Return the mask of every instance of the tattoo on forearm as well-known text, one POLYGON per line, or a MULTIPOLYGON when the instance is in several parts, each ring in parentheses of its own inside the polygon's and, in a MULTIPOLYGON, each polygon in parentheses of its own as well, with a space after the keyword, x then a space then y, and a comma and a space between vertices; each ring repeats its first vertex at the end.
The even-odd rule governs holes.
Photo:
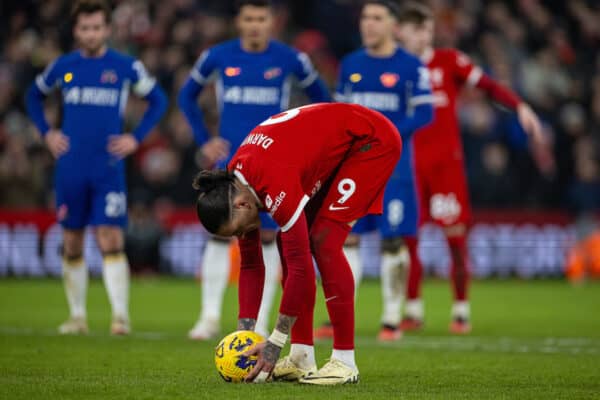
POLYGON ((237 329, 240 330, 254 330, 256 323, 256 319, 248 318, 242 318, 238 320, 238 324, 237 329))
POLYGON ((269 341, 267 341, 262 353, 262 356, 265 362, 275 365, 279 357, 280 353, 282 349, 269 341))
POLYGON ((291 329, 297 318, 297 317, 288 316, 286 315, 280 314, 277 321, 276 325, 276 329, 282 333, 287 334, 291 333, 291 329))

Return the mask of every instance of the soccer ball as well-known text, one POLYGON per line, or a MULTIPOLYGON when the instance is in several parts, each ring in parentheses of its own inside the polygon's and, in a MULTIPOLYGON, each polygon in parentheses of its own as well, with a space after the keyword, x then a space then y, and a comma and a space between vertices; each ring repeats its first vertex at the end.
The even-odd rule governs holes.
POLYGON ((215 350, 215 364, 218 372, 223 379, 227 382, 240 382, 248 375, 255 365, 257 361, 258 356, 243 356, 242 354, 254 347, 265 340, 262 336, 252 331, 246 331, 244 330, 231 333, 221 340, 215 350))

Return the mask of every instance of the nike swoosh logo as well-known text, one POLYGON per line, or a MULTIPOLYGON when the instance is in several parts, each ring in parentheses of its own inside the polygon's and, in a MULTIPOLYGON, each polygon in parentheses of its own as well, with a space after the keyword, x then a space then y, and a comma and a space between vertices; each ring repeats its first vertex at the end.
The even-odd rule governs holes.
POLYGON ((325 299, 325 302, 329 302, 329 301, 334 299, 338 297, 337 295, 330 297, 325 299))
POLYGON ((335 205, 333 204, 332 203, 329 207, 329 210, 332 211, 342 210, 350 208, 348 206, 344 207, 333 206, 335 205))

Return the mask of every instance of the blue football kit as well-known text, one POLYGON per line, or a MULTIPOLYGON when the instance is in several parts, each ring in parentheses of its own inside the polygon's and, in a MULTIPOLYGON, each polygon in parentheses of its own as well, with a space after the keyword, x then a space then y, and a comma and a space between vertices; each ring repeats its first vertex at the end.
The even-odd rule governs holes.
POLYGON ((127 222, 127 208, 125 162, 107 151, 109 137, 123 133, 123 115, 130 89, 137 95, 147 100, 149 105, 142 119, 132 134, 140 143, 159 120, 167 107, 167 98, 153 77, 149 76, 141 62, 109 48, 103 55, 96 57, 86 57, 78 50, 59 57, 40 74, 27 92, 26 103, 29 115, 43 136, 51 129, 44 115, 43 99, 55 89, 61 90, 62 108, 62 119, 60 128, 69 140, 69 150, 56 161, 54 180, 58 220, 67 229, 81 229, 88 225, 108 225, 124 227, 127 222))
MULTIPOLYGON (((215 80, 218 110, 220 117, 219 136, 231 143, 230 157, 221 161, 217 167, 225 168, 231 157, 252 129, 268 118, 289 108, 291 89, 294 77, 313 103, 331 101, 330 95, 307 55, 272 39, 265 50, 260 52, 250 52, 243 50, 240 39, 234 39, 210 48, 201 54, 179 94, 178 102, 192 129, 196 143, 201 146, 211 137, 204 123, 202 111, 197 104, 197 98, 207 83, 215 80)), ((262 228, 275 230, 277 226, 267 213, 261 213, 262 228)))
POLYGON ((352 103, 357 103, 380 112, 393 122, 398 129, 403 139, 403 148, 401 158, 386 187, 384 198, 384 212, 382 216, 368 216, 358 221, 352 230, 357 234, 379 229, 383 237, 387 238, 416 235, 418 222, 418 205, 413 164, 412 135, 420 128, 432 121, 433 115, 432 98, 428 71, 419 60, 399 47, 394 54, 388 57, 377 57, 369 55, 365 49, 360 49, 348 55, 342 60, 336 92, 336 100, 352 103))

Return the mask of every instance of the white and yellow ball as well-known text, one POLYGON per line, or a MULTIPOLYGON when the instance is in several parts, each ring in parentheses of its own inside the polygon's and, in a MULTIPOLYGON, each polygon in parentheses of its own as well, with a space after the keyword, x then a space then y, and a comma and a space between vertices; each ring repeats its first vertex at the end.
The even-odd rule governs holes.
POLYGON ((223 379, 227 382, 242 382, 254 367, 257 361, 257 356, 243 356, 243 353, 253 348, 258 344, 266 341, 262 336, 252 331, 236 331, 224 337, 215 349, 215 363, 217 370, 223 379))

